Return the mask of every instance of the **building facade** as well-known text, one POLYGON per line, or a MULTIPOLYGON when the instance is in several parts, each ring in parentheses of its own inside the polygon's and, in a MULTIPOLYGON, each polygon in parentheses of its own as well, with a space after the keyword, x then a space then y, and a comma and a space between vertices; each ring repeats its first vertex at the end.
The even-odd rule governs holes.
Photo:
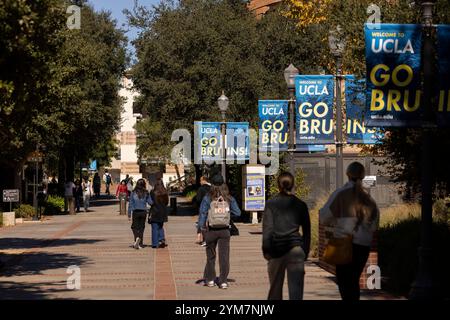
POLYGON ((264 15, 269 10, 282 2, 282 0, 253 0, 249 3, 248 7, 250 11, 251 11, 258 16, 264 15))

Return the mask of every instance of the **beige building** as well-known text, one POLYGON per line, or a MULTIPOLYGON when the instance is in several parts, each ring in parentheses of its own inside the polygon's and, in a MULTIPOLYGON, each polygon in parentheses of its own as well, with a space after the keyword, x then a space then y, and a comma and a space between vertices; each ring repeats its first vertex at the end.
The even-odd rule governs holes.
POLYGON ((265 14, 268 11, 275 6, 282 2, 282 0, 251 0, 248 6, 249 10, 253 12, 258 16, 265 14))

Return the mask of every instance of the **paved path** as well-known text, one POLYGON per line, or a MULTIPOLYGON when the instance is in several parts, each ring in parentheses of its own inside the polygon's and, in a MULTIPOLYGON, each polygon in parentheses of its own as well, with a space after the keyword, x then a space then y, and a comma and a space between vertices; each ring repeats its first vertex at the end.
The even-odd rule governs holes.
MULTIPOLYGON (((164 249, 153 249, 147 246, 142 250, 131 249, 132 235, 127 217, 118 215, 118 206, 100 202, 91 212, 70 216, 56 216, 42 222, 25 224, 14 227, 0 229, 0 258, 7 263, 0 275, 0 285, 1 299, 176 299, 196 300, 215 299, 265 299, 268 288, 266 263, 261 254, 260 246, 261 234, 255 234, 261 227, 238 223, 241 235, 231 239, 231 259, 230 288, 226 290, 204 287, 195 283, 202 277, 205 260, 204 248, 194 244, 195 239, 194 216, 170 216, 166 228, 168 247, 164 249), (79 266, 81 273, 81 290, 71 290, 67 288, 68 271, 69 266, 79 266)), ((305 299, 340 299, 333 276, 316 266, 314 262, 307 262, 306 269, 305 299)), ((386 294, 368 292, 362 295, 364 299, 386 299, 386 294)), ((150 227, 146 225, 145 244, 150 243, 150 227)))

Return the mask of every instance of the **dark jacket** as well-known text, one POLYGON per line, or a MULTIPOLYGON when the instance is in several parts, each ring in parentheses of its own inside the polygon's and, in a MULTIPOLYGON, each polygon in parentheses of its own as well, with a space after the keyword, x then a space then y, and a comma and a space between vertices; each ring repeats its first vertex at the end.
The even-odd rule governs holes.
POLYGON ((155 193, 152 191, 150 195, 153 201, 153 204, 150 210, 150 213, 151 217, 149 220, 150 223, 163 223, 168 221, 168 209, 166 204, 163 204, 156 201, 155 193))
POLYGON ((311 232, 309 212, 306 204, 295 196, 282 194, 281 193, 276 196, 267 202, 263 217, 263 245, 262 247, 264 255, 267 259, 281 257, 289 251, 293 246, 302 246, 307 259, 310 248, 310 234, 311 232), (299 232, 300 227, 302 227, 302 236, 299 232))
POLYGON ((200 209, 200 206, 205 195, 209 193, 211 188, 212 187, 208 184, 203 184, 205 185, 201 185, 197 191, 197 193, 195 199, 195 204, 197 209, 200 209))

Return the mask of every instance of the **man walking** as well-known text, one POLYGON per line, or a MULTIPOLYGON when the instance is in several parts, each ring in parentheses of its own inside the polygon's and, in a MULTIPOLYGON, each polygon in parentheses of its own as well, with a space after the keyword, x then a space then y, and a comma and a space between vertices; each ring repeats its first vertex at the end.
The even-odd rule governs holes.
POLYGON ((105 181, 106 188, 105 193, 108 195, 110 195, 110 187, 112 183, 112 179, 111 175, 106 168, 105 171, 103 178, 104 183, 105 181))

